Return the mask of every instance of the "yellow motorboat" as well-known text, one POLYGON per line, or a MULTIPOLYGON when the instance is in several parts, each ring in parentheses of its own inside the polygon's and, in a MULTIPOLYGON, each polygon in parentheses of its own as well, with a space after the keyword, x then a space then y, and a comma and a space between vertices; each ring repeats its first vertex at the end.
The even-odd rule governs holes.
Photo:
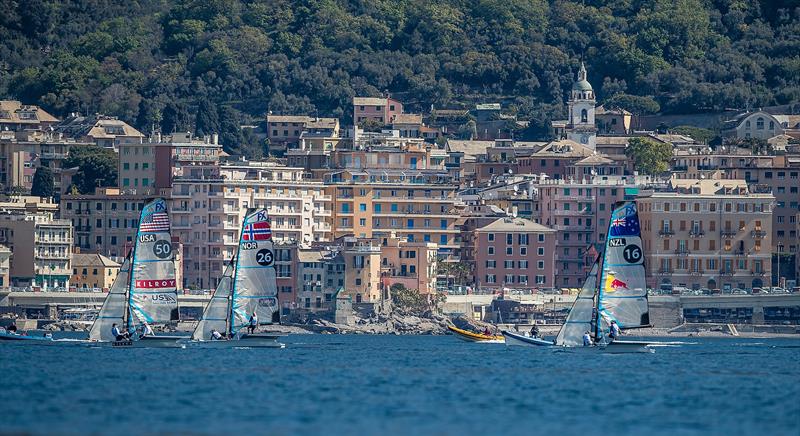
POLYGON ((460 339, 470 342, 498 343, 505 343, 505 338, 501 335, 486 335, 481 333, 477 333, 465 330, 452 326, 448 326, 448 329, 456 335, 460 339))

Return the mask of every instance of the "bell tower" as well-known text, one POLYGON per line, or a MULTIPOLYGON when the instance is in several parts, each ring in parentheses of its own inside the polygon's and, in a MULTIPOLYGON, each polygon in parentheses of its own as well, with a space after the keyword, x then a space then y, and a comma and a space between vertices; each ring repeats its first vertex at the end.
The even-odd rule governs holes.
POLYGON ((587 72, 584 64, 582 62, 578 75, 577 80, 573 85, 568 103, 569 113, 569 119, 566 128, 567 138, 571 140, 582 144, 594 149, 596 148, 596 134, 597 130, 595 124, 595 109, 596 101, 592 86, 587 80, 587 72))

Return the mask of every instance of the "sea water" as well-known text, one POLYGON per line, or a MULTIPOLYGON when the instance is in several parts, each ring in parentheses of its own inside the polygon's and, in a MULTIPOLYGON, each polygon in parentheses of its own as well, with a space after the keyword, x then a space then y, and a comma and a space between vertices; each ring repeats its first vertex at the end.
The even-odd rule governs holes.
POLYGON ((239 432, 276 435, 304 434, 347 435, 410 434, 462 435, 683 434, 722 434, 797 435, 800 430, 800 339, 685 339, 692 344, 659 348, 652 354, 555 353, 549 350, 463 342, 452 336, 418 336, 297 335, 286 338, 286 349, 128 349, 36 346, 0 343, 0 432, 77 434, 184 433, 211 434, 239 432))

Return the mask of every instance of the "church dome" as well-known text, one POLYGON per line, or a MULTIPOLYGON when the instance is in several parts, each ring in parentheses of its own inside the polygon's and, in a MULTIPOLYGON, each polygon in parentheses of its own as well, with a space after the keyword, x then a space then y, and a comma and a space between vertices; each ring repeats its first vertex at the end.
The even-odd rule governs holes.
POLYGON ((574 91, 592 91, 593 89, 591 84, 586 80, 582 80, 575 82, 572 87, 573 92, 574 91))
POLYGON ((592 91, 593 89, 591 85, 587 79, 587 72, 585 66, 582 61, 577 80, 573 85, 572 88, 573 91, 592 91))

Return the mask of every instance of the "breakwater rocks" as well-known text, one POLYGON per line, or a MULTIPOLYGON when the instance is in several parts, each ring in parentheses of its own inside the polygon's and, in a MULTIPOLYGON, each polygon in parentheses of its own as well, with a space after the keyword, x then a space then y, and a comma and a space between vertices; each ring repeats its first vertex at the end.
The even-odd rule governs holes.
POLYGON ((426 314, 422 316, 405 314, 397 312, 389 314, 380 314, 365 318, 356 317, 354 322, 347 325, 335 323, 325 319, 312 319, 303 327, 315 332, 322 333, 355 334, 386 334, 409 335, 441 335, 447 333, 448 317, 436 314, 426 314))

